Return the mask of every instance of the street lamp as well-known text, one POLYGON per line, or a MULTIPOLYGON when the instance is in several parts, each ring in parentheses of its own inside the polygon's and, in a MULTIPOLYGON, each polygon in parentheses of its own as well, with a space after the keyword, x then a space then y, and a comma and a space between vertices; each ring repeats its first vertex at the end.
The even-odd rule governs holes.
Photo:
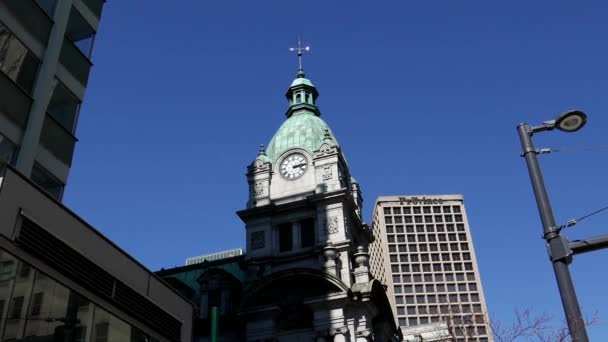
POLYGON ((572 248, 567 238, 560 234, 560 229, 556 224, 538 161, 536 155, 541 152, 536 150, 532 141, 532 134, 556 129, 566 132, 576 132, 586 124, 587 119, 585 114, 580 111, 570 111, 560 115, 557 119, 548 121, 538 126, 533 126, 523 123, 517 126, 522 148, 522 155, 526 160, 527 165, 535 197, 543 227, 543 237, 546 241, 549 255, 554 271, 570 332, 573 342, 588 342, 588 338, 585 325, 569 270, 569 265, 572 260, 572 248))

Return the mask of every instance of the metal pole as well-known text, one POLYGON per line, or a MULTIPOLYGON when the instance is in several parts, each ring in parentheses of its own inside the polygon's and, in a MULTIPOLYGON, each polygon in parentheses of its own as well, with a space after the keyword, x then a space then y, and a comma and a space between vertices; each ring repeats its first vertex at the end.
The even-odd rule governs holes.
POLYGON ((532 142, 532 128, 526 124, 520 124, 517 127, 523 151, 522 155, 525 157, 536 201, 543 226, 543 237, 546 241, 551 259, 570 333, 573 342, 587 342, 589 341, 572 280, 570 274, 568 266, 571 260, 571 252, 569 248, 568 241, 565 237, 560 235, 557 228, 538 161, 536 155, 537 153, 532 142))
POLYGON ((608 248, 608 235, 596 236, 598 237, 587 238, 582 240, 574 241, 570 242, 570 248, 573 254, 578 254, 590 252, 601 249, 608 248))
POLYGON ((218 314, 218 307, 214 306, 213 306, 211 310, 211 342, 217 342, 218 332, 219 315, 218 314))

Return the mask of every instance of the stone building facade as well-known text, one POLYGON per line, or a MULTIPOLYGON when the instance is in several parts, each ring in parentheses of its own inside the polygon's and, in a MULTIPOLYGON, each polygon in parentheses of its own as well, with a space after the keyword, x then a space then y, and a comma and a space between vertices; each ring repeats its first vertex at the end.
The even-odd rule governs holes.
MULTIPOLYGON (((249 197, 245 209, 237 213, 245 224, 247 244, 245 257, 218 263, 232 264, 231 274, 210 266, 218 262, 186 266, 180 269, 166 270, 160 272, 166 279, 192 293, 194 301, 199 303, 200 325, 208 325, 208 314, 211 301, 233 320, 230 327, 220 327, 220 331, 239 329, 238 339, 249 341, 385 341, 400 340, 399 333, 384 286, 370 275, 368 247, 374 238, 372 232, 362 218, 362 195, 358 182, 352 177, 342 151, 331 129, 320 117, 321 113, 316 103, 319 94, 314 86, 301 70, 285 94, 290 104, 286 113, 287 118, 270 141, 266 150, 263 146, 247 170, 249 197)), ((199 341, 207 340, 205 329, 201 327, 199 341)), ((229 341, 236 336, 222 335, 221 340, 229 341)))

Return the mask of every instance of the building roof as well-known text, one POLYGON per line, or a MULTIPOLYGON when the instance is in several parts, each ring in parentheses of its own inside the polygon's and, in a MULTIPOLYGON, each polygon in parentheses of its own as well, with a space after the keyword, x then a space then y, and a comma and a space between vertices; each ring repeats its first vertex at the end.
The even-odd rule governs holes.
POLYGON ((325 137, 326 129, 329 133, 335 142, 336 140, 328 125, 322 119, 311 112, 305 111, 293 115, 284 122, 272 138, 268 146, 266 153, 269 159, 274 163, 282 153, 287 150, 293 148, 301 148, 312 154, 316 150, 320 147, 325 137))
POLYGON ((318 93, 314 85, 309 79, 305 78, 303 73, 299 73, 298 75, 292 82, 287 93, 288 99, 292 99, 292 94, 306 91, 311 92, 313 96, 312 100, 307 99, 305 103, 295 103, 290 100, 290 107, 287 120, 281 125, 271 140, 266 151, 266 155, 273 164, 284 151, 294 148, 301 148, 312 154, 320 147, 326 137, 327 132, 335 145, 338 143, 326 122, 319 117, 320 113, 315 102, 318 93))

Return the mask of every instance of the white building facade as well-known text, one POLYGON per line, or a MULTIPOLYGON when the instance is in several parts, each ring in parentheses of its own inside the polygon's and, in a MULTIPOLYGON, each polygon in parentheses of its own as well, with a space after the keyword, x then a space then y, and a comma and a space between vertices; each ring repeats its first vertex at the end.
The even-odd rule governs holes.
POLYGON ((419 328, 430 334, 429 327, 447 324, 449 331, 449 340, 461 342, 488 342, 493 340, 489 324, 489 319, 471 233, 462 195, 405 195, 403 196, 382 196, 377 199, 374 209, 372 225, 376 240, 370 247, 371 260, 370 267, 372 274, 387 285, 391 304, 399 325, 406 336, 419 328))

